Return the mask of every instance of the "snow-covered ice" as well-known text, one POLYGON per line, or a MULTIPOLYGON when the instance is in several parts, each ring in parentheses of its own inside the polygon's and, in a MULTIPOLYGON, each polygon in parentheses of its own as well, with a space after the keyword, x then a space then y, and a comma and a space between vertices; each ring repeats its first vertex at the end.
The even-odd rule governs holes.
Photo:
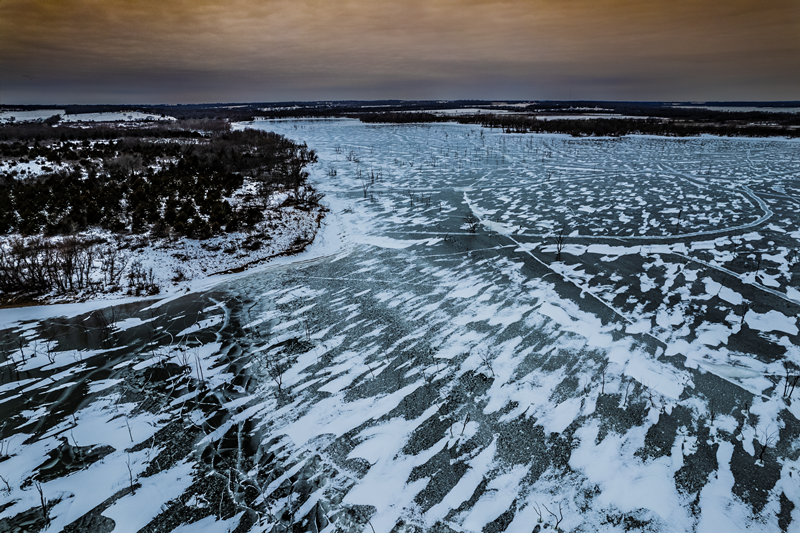
POLYGON ((175 531, 280 531, 293 526, 304 531, 452 531, 475 532, 553 530, 557 521, 563 531, 791 531, 800 519, 796 443, 800 437, 800 414, 791 380, 800 372, 797 319, 800 308, 794 270, 800 233, 794 185, 800 174, 800 143, 787 140, 636 137, 584 140, 555 135, 510 135, 466 125, 370 125, 351 120, 286 120, 237 125, 269 129, 306 143, 320 154, 311 176, 331 209, 314 244, 298 257, 286 257, 180 296, 121 304, 111 325, 108 309, 82 307, 2 313, 6 335, 0 405, 6 412, 0 469, 11 490, 0 492, 1 521, 38 509, 37 481, 51 502, 51 529, 59 530, 94 509, 122 532, 147 525, 175 531))

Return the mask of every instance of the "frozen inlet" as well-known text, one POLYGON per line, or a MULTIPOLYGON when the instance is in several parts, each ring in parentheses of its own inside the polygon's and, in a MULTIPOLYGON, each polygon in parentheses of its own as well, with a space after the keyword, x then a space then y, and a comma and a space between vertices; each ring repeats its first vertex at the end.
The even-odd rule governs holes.
POLYGON ((638 137, 581 139, 552 135, 505 134, 468 125, 366 125, 353 120, 269 121, 238 125, 272 130, 309 145, 320 157, 310 176, 331 210, 310 249, 188 295, 118 306, 112 323, 110 310, 22 317, 5 311, 0 399, 4 414, 0 491, 3 527, 49 520, 51 530, 100 524, 184 531, 468 531, 596 530, 711 531, 791 531, 797 505, 795 441, 800 435, 794 390, 800 370, 797 321, 800 293, 795 287, 799 226, 793 179, 800 173, 797 142, 784 140, 638 137), (44 516, 35 483, 49 503, 44 516))

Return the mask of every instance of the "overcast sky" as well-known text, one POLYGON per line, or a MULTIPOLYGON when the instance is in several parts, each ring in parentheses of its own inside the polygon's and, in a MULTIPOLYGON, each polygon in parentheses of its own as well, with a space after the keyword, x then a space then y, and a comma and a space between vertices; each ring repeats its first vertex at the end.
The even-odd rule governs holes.
POLYGON ((800 100, 800 0, 404 0, 400 1, 208 0, 0 0, 0 103, 164 103, 368 99, 497 99, 696 100, 800 100))

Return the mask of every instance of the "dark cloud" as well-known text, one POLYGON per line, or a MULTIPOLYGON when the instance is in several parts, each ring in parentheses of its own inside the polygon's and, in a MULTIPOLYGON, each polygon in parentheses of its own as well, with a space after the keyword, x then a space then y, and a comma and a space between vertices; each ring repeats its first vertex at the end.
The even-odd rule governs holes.
POLYGON ((0 5, 0 97, 4 103, 51 102, 163 102, 370 98, 577 98, 657 100, 713 99, 778 100, 799 98, 800 3, 795 0, 561 0, 457 1, 437 0, 371 1, 231 0, 227 1, 1 0, 0 5))

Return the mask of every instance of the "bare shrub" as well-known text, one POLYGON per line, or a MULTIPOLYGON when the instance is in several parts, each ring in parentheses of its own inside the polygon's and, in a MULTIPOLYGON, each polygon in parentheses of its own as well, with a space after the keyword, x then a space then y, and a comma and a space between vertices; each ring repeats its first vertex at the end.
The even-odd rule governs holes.
POLYGON ((123 272, 128 263, 128 257, 115 245, 113 244, 100 253, 101 268, 104 278, 105 285, 108 287, 114 287, 118 286, 123 272))
POLYGON ((0 291, 7 294, 29 294, 36 295, 49 292, 66 293, 97 289, 97 283, 92 281, 91 276, 96 250, 96 241, 79 239, 75 237, 69 237, 60 241, 52 241, 36 237, 31 239, 11 239, 5 247, 0 247, 0 291))
POLYGON ((134 293, 138 296, 142 294, 153 295, 160 293, 160 287, 155 283, 155 279, 152 267, 146 271, 139 260, 133 262, 127 276, 129 283, 129 292, 134 293))

